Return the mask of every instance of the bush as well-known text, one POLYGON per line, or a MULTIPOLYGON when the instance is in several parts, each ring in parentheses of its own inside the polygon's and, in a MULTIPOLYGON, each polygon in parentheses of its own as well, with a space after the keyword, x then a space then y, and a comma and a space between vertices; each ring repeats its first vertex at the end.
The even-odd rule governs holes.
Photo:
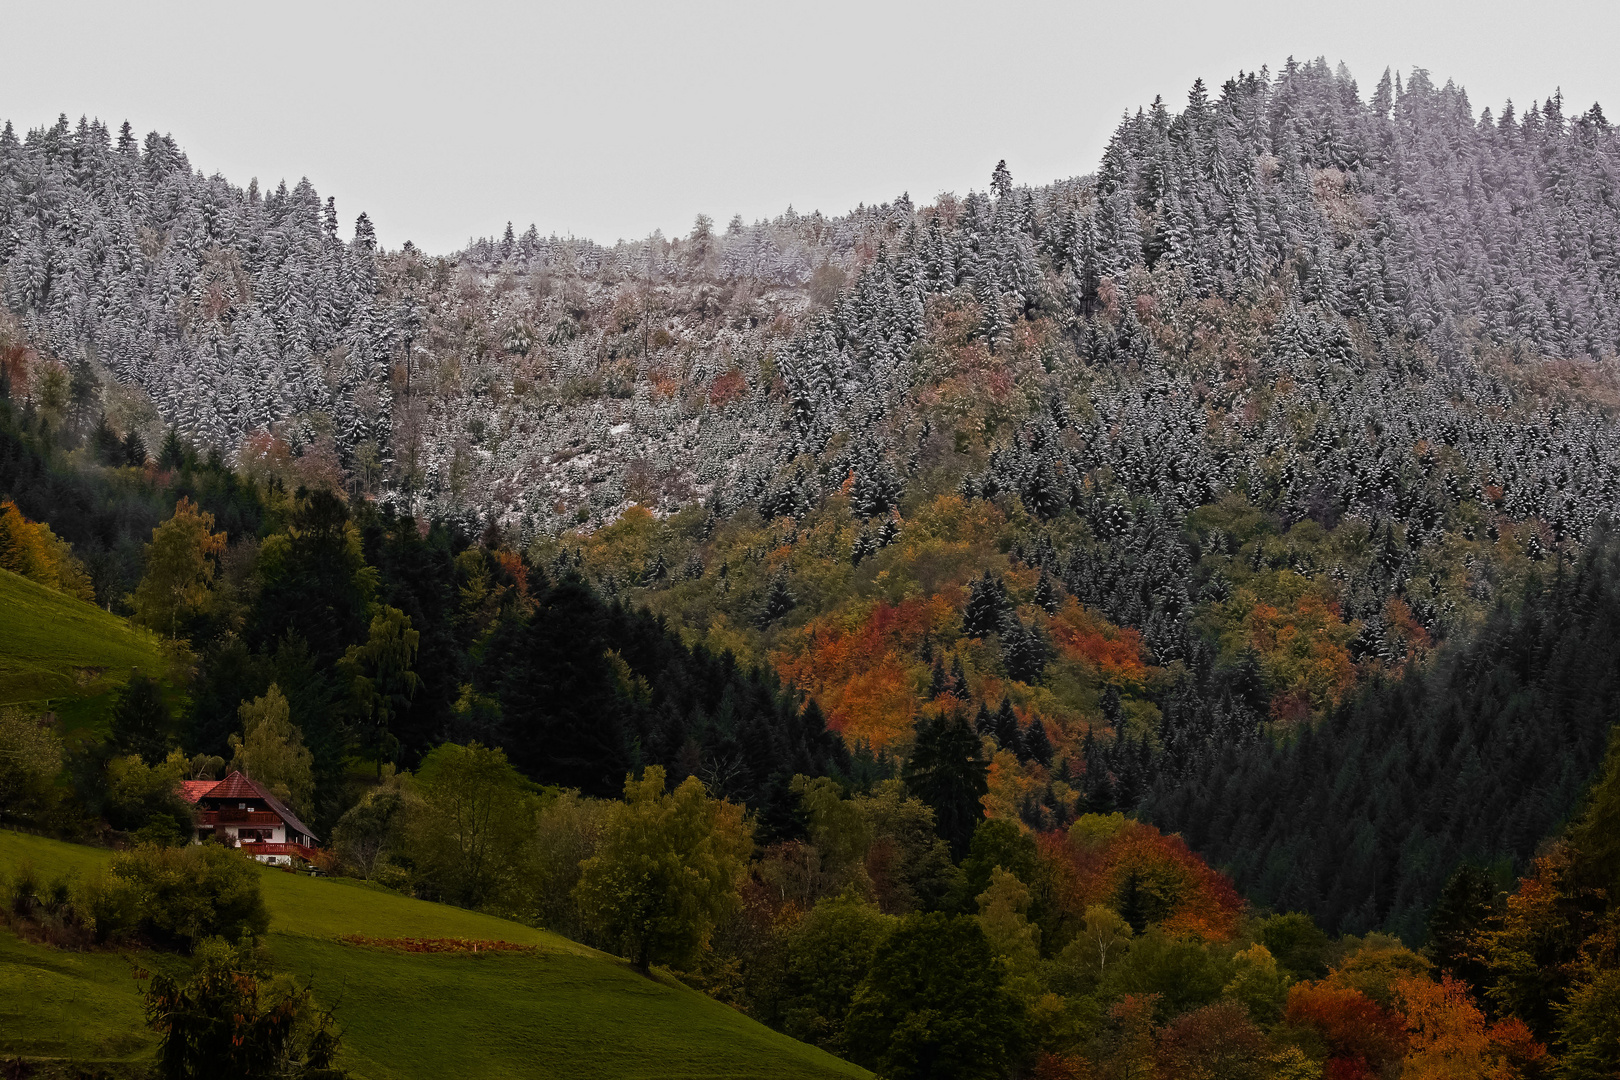
POLYGON ((257 865, 240 852, 212 843, 177 849, 146 845, 115 857, 108 873, 87 885, 81 907, 94 921, 97 941, 137 934, 159 946, 190 952, 204 939, 217 936, 234 940, 246 935, 262 934, 269 926, 269 916, 261 895, 257 865))
POLYGON ((346 1074, 331 1067, 339 1045, 330 1013, 315 1009, 309 992, 285 978, 272 978, 264 955, 246 944, 231 948, 215 940, 202 946, 194 975, 183 983, 162 974, 154 975, 144 999, 150 1026, 162 1037, 158 1074, 165 1080, 187 1080, 207 1076, 295 1080, 341 1080, 346 1074))
POLYGON ((82 948, 90 943, 90 930, 81 912, 72 884, 65 878, 59 878, 45 886, 30 863, 25 862, 18 869, 16 877, 8 882, 0 877, 0 925, 9 925, 19 937, 32 942, 43 942, 59 948, 82 948))
POLYGON ((186 845, 189 840, 188 832, 172 815, 165 813, 154 813, 144 825, 133 834, 133 839, 139 844, 149 844, 161 847, 180 847, 186 845))

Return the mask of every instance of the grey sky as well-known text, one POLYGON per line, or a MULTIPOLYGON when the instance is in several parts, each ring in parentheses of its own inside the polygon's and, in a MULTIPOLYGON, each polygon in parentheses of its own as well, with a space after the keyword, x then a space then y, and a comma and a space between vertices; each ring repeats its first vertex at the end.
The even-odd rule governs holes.
POLYGON ((1179 109, 1195 76, 1214 86, 1238 70, 1319 56, 1348 65, 1368 94, 1386 65, 1404 72, 1417 65, 1466 86, 1475 109, 1544 98, 1561 85, 1570 110, 1599 101, 1620 121, 1620 3, 1562 0, 1528 3, 1364 0, 1333 5, 1257 0, 1246 3, 728 3, 350 3, 6 2, 0 10, 8 61, 0 67, 0 113, 23 129, 81 113, 173 133, 198 167, 240 183, 309 177, 348 222, 365 209, 389 248, 407 240, 444 253, 512 222, 604 241, 688 230, 694 215, 766 217, 787 207, 835 212, 909 191, 915 200, 986 185, 995 160, 1005 157, 1017 181, 1039 182, 1092 171, 1119 115, 1160 95, 1179 109))

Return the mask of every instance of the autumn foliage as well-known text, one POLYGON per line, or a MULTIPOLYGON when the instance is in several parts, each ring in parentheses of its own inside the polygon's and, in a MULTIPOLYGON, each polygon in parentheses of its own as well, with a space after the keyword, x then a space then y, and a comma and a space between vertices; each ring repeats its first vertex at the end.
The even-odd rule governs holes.
POLYGON ((1439 982, 1419 977, 1400 980, 1394 986, 1397 1007, 1407 1026, 1410 1040, 1402 1071, 1403 1080, 1448 1080, 1453 1077, 1476 1077, 1482 1080, 1513 1080, 1541 1062, 1547 1054, 1522 1021, 1512 1017, 1490 1024, 1463 984, 1445 975, 1439 982))
POLYGON ((1116 684, 1141 684, 1148 674, 1141 637, 1137 631, 1115 626, 1070 598, 1046 624, 1046 631, 1059 655, 1086 665, 1103 681, 1116 684))
POLYGON ((957 620, 956 609, 949 596, 937 595, 931 598, 908 599, 895 604, 880 601, 817 619, 801 630, 793 646, 772 656, 781 678, 813 693, 827 714, 829 726, 841 732, 848 743, 864 741, 878 749, 909 734, 924 697, 926 669, 915 658, 925 636, 957 620))
POLYGON ((1272 719, 1285 722, 1303 721, 1338 704, 1355 685, 1357 673, 1346 647, 1352 630, 1343 620, 1337 604, 1309 591, 1286 608, 1259 601, 1248 613, 1243 626, 1249 644, 1258 652, 1267 682, 1281 690, 1272 697, 1272 719))
POLYGON ((48 525, 28 520, 10 499, 0 500, 0 567, 79 599, 94 600, 94 592, 87 574, 67 543, 56 537, 48 525))
POLYGON ((340 940, 346 944, 410 953, 471 953, 500 951, 509 952, 536 952, 538 947, 497 940, 456 938, 378 938, 355 934, 343 936, 340 940))
POLYGON ((1326 1075, 1334 1080, 1354 1080, 1375 1075, 1386 1066, 1403 1058, 1407 1043, 1405 1026, 1399 1016, 1381 1006, 1359 990, 1324 983, 1298 983, 1289 993, 1285 1018, 1287 1024, 1313 1032, 1320 1038, 1328 1053, 1326 1075))
POLYGON ((1089 815, 1078 820, 1068 833, 1050 832, 1037 838, 1038 850, 1053 869, 1063 906, 1079 913, 1096 904, 1120 910, 1134 907, 1144 920, 1157 923, 1168 933, 1216 941, 1228 940, 1236 933, 1242 912, 1243 902, 1228 878, 1210 867, 1177 836, 1163 834, 1149 825, 1115 816, 1089 815))

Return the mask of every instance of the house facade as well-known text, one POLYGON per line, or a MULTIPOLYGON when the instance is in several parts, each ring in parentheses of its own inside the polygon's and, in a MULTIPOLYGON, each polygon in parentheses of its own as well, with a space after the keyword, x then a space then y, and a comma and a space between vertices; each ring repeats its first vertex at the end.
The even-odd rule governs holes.
POLYGON ((233 772, 221 781, 185 781, 180 794, 196 808, 197 843, 213 840, 246 850, 258 861, 279 865, 291 865, 294 858, 313 861, 317 839, 311 830, 284 804, 251 779, 239 772, 233 772))

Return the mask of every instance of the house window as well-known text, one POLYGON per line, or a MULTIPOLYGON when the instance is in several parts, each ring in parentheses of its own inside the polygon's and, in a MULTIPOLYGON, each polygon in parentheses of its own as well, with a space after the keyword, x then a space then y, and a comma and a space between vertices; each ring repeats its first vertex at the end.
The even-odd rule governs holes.
POLYGON ((272 840, 272 829, 239 829, 237 834, 240 842, 258 842, 272 840))

